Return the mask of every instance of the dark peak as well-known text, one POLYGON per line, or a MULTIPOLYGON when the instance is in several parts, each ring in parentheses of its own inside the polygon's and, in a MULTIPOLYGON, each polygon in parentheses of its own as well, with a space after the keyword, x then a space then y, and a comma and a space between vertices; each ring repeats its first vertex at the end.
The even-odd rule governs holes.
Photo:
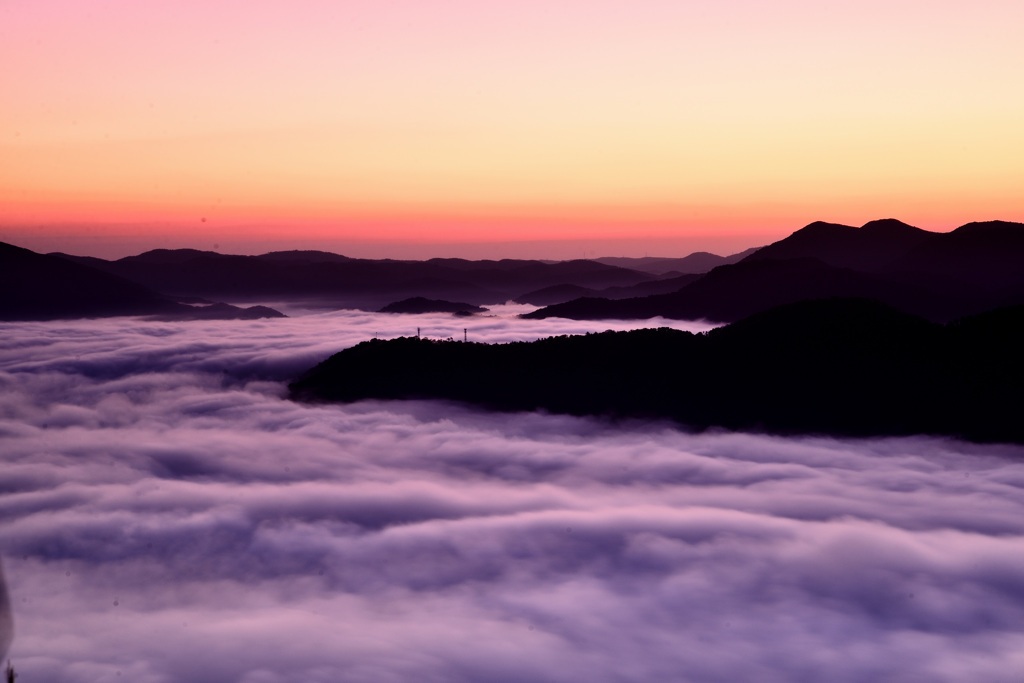
MULTIPOLYGON (((434 257, 436 258, 427 259, 424 263, 444 265, 462 265, 471 263, 473 262, 465 258, 449 257, 434 257)), ((486 260, 482 260, 478 263, 493 263, 493 261, 486 260)))
POLYGON ((847 231, 856 229, 851 226, 821 221, 816 221, 807 225, 794 233, 795 234, 807 232, 814 232, 818 233, 823 232, 829 232, 833 233, 841 231, 847 231))
POLYGON ((781 240, 772 244, 768 248, 780 244, 805 244, 822 240, 828 240, 841 239, 857 232, 857 228, 851 226, 821 221, 815 221, 797 230, 781 240))
POLYGON ((833 248, 837 244, 844 244, 851 239, 856 239, 860 229, 850 226, 820 221, 816 221, 767 246, 754 250, 740 260, 740 262, 768 259, 802 257, 809 256, 821 259, 820 249, 825 248, 833 248))
POLYGON ((462 302, 454 302, 443 300, 436 300, 418 296, 391 303, 380 309, 380 313, 407 313, 411 314, 428 313, 448 313, 468 315, 485 312, 489 309, 462 302))
POLYGON ((339 261, 348 261, 353 259, 339 254, 317 250, 289 250, 285 251, 274 251, 263 254, 256 257, 265 260, 282 261, 317 262, 326 261, 330 262, 339 261))
POLYGON ((909 232, 910 231, 921 232, 922 230, 893 218, 887 218, 870 221, 864 224, 860 229, 863 231, 877 233, 909 232))
POLYGON ((267 318, 283 318, 287 316, 275 309, 260 305, 248 307, 242 307, 220 302, 197 306, 185 306, 170 313, 158 315, 156 319, 174 321, 207 320, 253 320, 267 318))
POLYGON ((975 222, 971 222, 959 227, 951 232, 960 234, 967 233, 975 233, 1018 230, 1024 230, 1024 223, 996 220, 991 221, 975 222))
POLYGON ((156 257, 173 256, 188 256, 203 255, 218 254, 218 252, 188 248, 172 249, 159 248, 157 249, 149 250, 138 255, 139 256, 152 256, 156 257))
POLYGON ((121 262, 132 262, 171 263, 178 263, 204 256, 211 256, 218 257, 222 255, 217 252, 192 249, 156 249, 147 251, 135 256, 130 256, 118 260, 121 262))

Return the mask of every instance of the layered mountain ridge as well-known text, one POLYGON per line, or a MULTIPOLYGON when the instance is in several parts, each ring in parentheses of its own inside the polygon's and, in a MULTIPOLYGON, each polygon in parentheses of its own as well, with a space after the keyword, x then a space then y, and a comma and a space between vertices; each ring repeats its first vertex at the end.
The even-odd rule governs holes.
POLYGON ((462 301, 475 305, 503 303, 531 290, 566 283, 598 291, 610 287, 629 287, 657 279, 655 275, 587 260, 555 262, 528 260, 473 261, 462 259, 434 259, 422 261, 356 259, 326 252, 274 252, 257 256, 228 255, 192 250, 155 250, 113 261, 55 254, 61 257, 122 277, 173 297, 204 297, 239 301, 298 300, 317 302, 328 308, 361 308, 374 311, 392 302, 415 297, 462 301))
POLYGON ((871 298, 934 321, 945 321, 1002 306, 1024 304, 1024 224, 1001 221, 969 223, 948 233, 929 232, 890 218, 866 223, 862 228, 815 221, 783 239, 762 248, 733 264, 719 266, 673 293, 614 300, 603 297, 582 298, 546 307, 525 316, 535 318, 554 316, 578 319, 632 319, 658 317, 730 322, 767 308, 807 299, 837 296, 871 298))
POLYGON ((435 259, 417 261, 358 259, 321 251, 281 251, 251 257, 191 249, 158 249, 113 261, 62 254, 42 255, 5 244, 0 313, 7 319, 127 314, 191 315, 181 302, 228 302, 299 301, 326 308, 358 308, 373 310, 413 298, 464 303, 460 310, 513 300, 545 307, 526 315, 534 319, 552 316, 580 319, 641 319, 659 317, 730 322, 769 308, 806 299, 837 296, 875 299, 906 312, 942 322, 1001 306, 1024 304, 1024 224, 1002 221, 971 222, 947 233, 929 232, 894 219, 881 219, 857 227, 817 221, 768 246, 724 257, 699 252, 680 259, 655 257, 560 261, 435 259))
POLYGON ((195 307, 159 293, 142 284, 95 267, 91 263, 100 259, 70 259, 42 254, 0 242, 0 320, 42 320, 133 315, 154 316, 169 320, 205 320, 250 319, 283 316, 280 312, 264 306, 240 307, 223 303, 206 302, 195 307))

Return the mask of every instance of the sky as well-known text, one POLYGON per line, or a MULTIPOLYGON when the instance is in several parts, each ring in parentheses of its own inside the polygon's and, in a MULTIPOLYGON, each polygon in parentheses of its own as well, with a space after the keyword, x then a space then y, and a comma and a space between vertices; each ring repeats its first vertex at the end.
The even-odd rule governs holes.
POLYGON ((21 680, 43 683, 370 682, 390 681, 606 683, 684 679, 693 683, 827 681, 1017 682, 1024 667, 1024 579, 1019 568, 1024 546, 1024 448, 919 437, 858 440, 777 437, 729 432, 688 433, 666 423, 605 421, 539 413, 493 414, 433 401, 306 405, 285 400, 283 381, 342 347, 370 337, 410 334, 414 326, 441 338, 468 327, 471 340, 499 342, 631 324, 517 320, 511 307, 496 317, 464 319, 341 311, 270 320, 167 323, 133 318, 0 324, 0 549, 16 634, 9 653, 21 680))
POLYGON ((1024 8, 1018 0, 702 1, 653 0, 379 1, 103 0, 3 0, 0 17, 0 239, 31 248, 113 257, 155 247, 193 247, 249 254, 279 248, 324 248, 356 256, 680 256, 699 249, 724 254, 774 241, 817 219, 854 224, 891 216, 930 230, 949 230, 971 220, 1024 220, 1024 89, 1024 43, 1018 39, 1024 8))

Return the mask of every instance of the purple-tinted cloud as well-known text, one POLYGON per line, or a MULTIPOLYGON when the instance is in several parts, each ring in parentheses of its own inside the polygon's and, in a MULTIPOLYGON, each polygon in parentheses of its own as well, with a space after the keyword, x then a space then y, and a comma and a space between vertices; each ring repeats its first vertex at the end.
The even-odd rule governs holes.
POLYGON ((917 438, 850 441, 724 433, 686 434, 665 423, 620 423, 542 414, 489 414, 438 402, 367 402, 344 406, 307 406, 286 401, 280 380, 369 335, 393 336, 431 327, 470 328, 479 340, 509 340, 588 330, 581 322, 499 318, 473 331, 477 319, 336 312, 271 321, 169 324, 127 319, 4 325, 0 337, 0 539, 17 631, 10 655, 25 681, 618 681, 649 680, 725 681, 1018 681, 1024 649, 1024 495, 1024 449, 917 438))
POLYGON ((13 636, 13 621, 9 595, 8 593, 2 565, 0 563, 0 661, 3 661, 10 646, 13 636))

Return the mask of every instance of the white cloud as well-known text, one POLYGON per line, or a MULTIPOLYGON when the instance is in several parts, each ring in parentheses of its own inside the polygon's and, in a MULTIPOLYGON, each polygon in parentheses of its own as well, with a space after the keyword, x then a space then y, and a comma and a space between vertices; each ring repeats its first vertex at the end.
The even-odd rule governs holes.
POLYGON ((1 544, 16 622, 11 656, 24 681, 609 681, 648 680, 1011 681, 1024 667, 1024 584, 1019 569, 1024 550, 1024 449, 916 438, 851 441, 725 433, 686 434, 665 423, 611 423, 543 414, 489 414, 435 401, 312 406, 288 402, 278 381, 367 336, 422 332, 447 338, 467 327, 477 340, 503 341, 587 330, 586 323, 342 313, 268 321, 170 324, 131 320, 6 324, 0 331, 1 544))

